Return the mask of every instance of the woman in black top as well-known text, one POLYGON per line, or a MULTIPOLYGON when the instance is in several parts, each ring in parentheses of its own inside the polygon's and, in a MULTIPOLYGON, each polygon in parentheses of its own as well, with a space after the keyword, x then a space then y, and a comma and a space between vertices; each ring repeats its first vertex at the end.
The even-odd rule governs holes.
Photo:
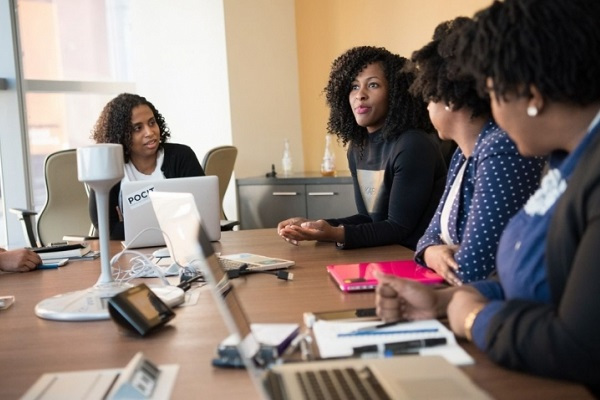
MULTIPOLYGON (((185 145, 170 143, 166 143, 170 136, 170 131, 163 117, 158 111, 153 104, 141 96, 133 94, 123 93, 112 100, 105 106, 92 132, 92 138, 98 143, 114 143, 123 145, 125 165, 124 169, 125 175, 123 180, 145 180, 166 179, 180 177, 203 176, 204 172, 193 150, 185 145)), ((124 240, 123 218, 121 213, 120 182, 111 189, 109 196, 109 227, 111 240, 124 240)), ((95 197, 92 192, 90 196, 90 215, 93 223, 97 228, 97 213, 95 197)))
POLYGON ((301 218, 290 218, 278 224, 278 234, 294 245, 303 240, 335 241, 341 249, 374 246, 398 243, 413 249, 426 228, 435 211, 445 185, 446 167, 437 138, 433 132, 424 101, 413 97, 407 90, 413 81, 413 73, 401 70, 409 61, 382 48, 364 46, 350 49, 334 61, 325 93, 331 111, 328 123, 328 132, 337 135, 344 145, 349 144, 348 155, 349 166, 354 182, 355 198, 358 214, 344 218, 311 221, 301 218))

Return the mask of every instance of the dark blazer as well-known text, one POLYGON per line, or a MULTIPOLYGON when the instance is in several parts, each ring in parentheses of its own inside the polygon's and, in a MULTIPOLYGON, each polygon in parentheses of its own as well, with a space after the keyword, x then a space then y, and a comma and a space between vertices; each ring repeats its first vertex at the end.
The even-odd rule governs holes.
POLYGON ((600 135, 596 135, 581 158, 569 181, 568 186, 558 203, 550 224, 546 249, 547 277, 551 295, 551 304, 514 299, 507 302, 491 321, 486 339, 488 355, 495 361, 508 367, 560 379, 567 379, 584 383, 598 396, 600 396, 600 135))

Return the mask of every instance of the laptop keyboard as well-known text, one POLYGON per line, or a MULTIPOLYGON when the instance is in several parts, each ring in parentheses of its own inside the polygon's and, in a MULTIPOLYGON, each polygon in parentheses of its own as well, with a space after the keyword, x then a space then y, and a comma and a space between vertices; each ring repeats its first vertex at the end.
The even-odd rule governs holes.
POLYGON ((238 269, 244 265, 248 265, 246 263, 238 261, 222 258, 219 257, 218 259, 221 266, 225 271, 238 269))
MULTIPOLYGON (((365 367, 364 369, 345 368, 296 372, 295 375, 298 380, 302 390, 303 399, 319 399, 344 400, 349 399, 364 400, 392 400, 380 384, 369 368, 365 367)), ((272 372, 268 374, 268 379, 265 386, 274 399, 286 399, 285 391, 279 375, 272 372)))

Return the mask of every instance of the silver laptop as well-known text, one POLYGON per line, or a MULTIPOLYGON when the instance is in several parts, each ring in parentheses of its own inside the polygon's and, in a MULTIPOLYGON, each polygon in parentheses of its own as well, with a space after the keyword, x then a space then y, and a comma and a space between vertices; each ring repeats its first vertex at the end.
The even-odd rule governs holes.
MULTIPOLYGON (((175 262, 182 266, 187 266, 204 257, 200 251, 197 243, 198 227, 202 222, 204 227, 205 220, 202 212, 198 212, 193 196, 188 193, 154 192, 149 195, 160 228, 165 237, 165 241, 170 255, 169 263, 175 262)), ((287 268, 294 265, 294 261, 248 253, 239 253, 220 256, 219 261, 222 267, 227 270, 243 267, 249 270, 258 270, 263 271, 287 268)))
POLYGON ((192 194, 198 211, 202 215, 204 227, 210 241, 219 241, 221 236, 220 223, 220 209, 218 179, 215 175, 198 177, 177 178, 158 180, 121 182, 122 208, 125 238, 124 245, 131 248, 165 246, 165 241, 149 198, 149 193, 156 192, 183 192, 192 194))
POLYGON ((353 398, 364 399, 490 399, 488 395, 473 384, 467 376, 455 366, 439 356, 401 356, 377 359, 350 359, 275 365, 268 369, 261 365, 261 360, 257 359, 259 345, 250 328, 250 323, 236 294, 235 289, 229 282, 226 274, 220 266, 211 243, 201 228, 198 241, 204 257, 200 265, 203 273, 212 290, 213 295, 227 326, 232 334, 236 335, 240 344, 238 349, 255 385, 264 398, 279 399, 353 398))

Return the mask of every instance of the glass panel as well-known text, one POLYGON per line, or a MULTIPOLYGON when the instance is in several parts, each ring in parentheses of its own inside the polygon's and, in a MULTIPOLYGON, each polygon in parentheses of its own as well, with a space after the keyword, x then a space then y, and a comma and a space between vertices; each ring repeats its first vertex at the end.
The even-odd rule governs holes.
MULTIPOLYGON (((129 80, 131 61, 128 50, 130 41, 129 0, 18 0, 18 14, 24 79, 28 80, 113 82, 129 80)), ((33 195, 35 208, 38 212, 46 201, 43 167, 47 155, 58 150, 73 148, 92 143, 89 138, 93 125, 105 104, 117 94, 100 94, 67 92, 57 93, 42 93, 28 91, 26 95, 26 103, 33 195)))
MULTIPOLYGON (((0 206, 0 248, 6 248, 7 246, 6 230, 5 227, 6 222, 4 212, 4 207, 0 206)), ((4 203, 3 202, 2 193, 0 189, 0 205, 4 203)), ((1 173, 1 168, 0 171, 1 173)))
POLYGON ((38 212, 45 203, 46 197, 43 168, 45 159, 48 154, 60 150, 78 147, 94 143, 90 138, 94 124, 105 104, 116 95, 76 94, 66 94, 28 93, 26 97, 32 181, 35 208, 38 212))
POLYGON ((18 9, 21 47, 23 56, 23 71, 25 79, 82 81, 128 81, 131 75, 130 71, 131 59, 127 50, 130 42, 129 7, 128 0, 18 0, 18 9))

